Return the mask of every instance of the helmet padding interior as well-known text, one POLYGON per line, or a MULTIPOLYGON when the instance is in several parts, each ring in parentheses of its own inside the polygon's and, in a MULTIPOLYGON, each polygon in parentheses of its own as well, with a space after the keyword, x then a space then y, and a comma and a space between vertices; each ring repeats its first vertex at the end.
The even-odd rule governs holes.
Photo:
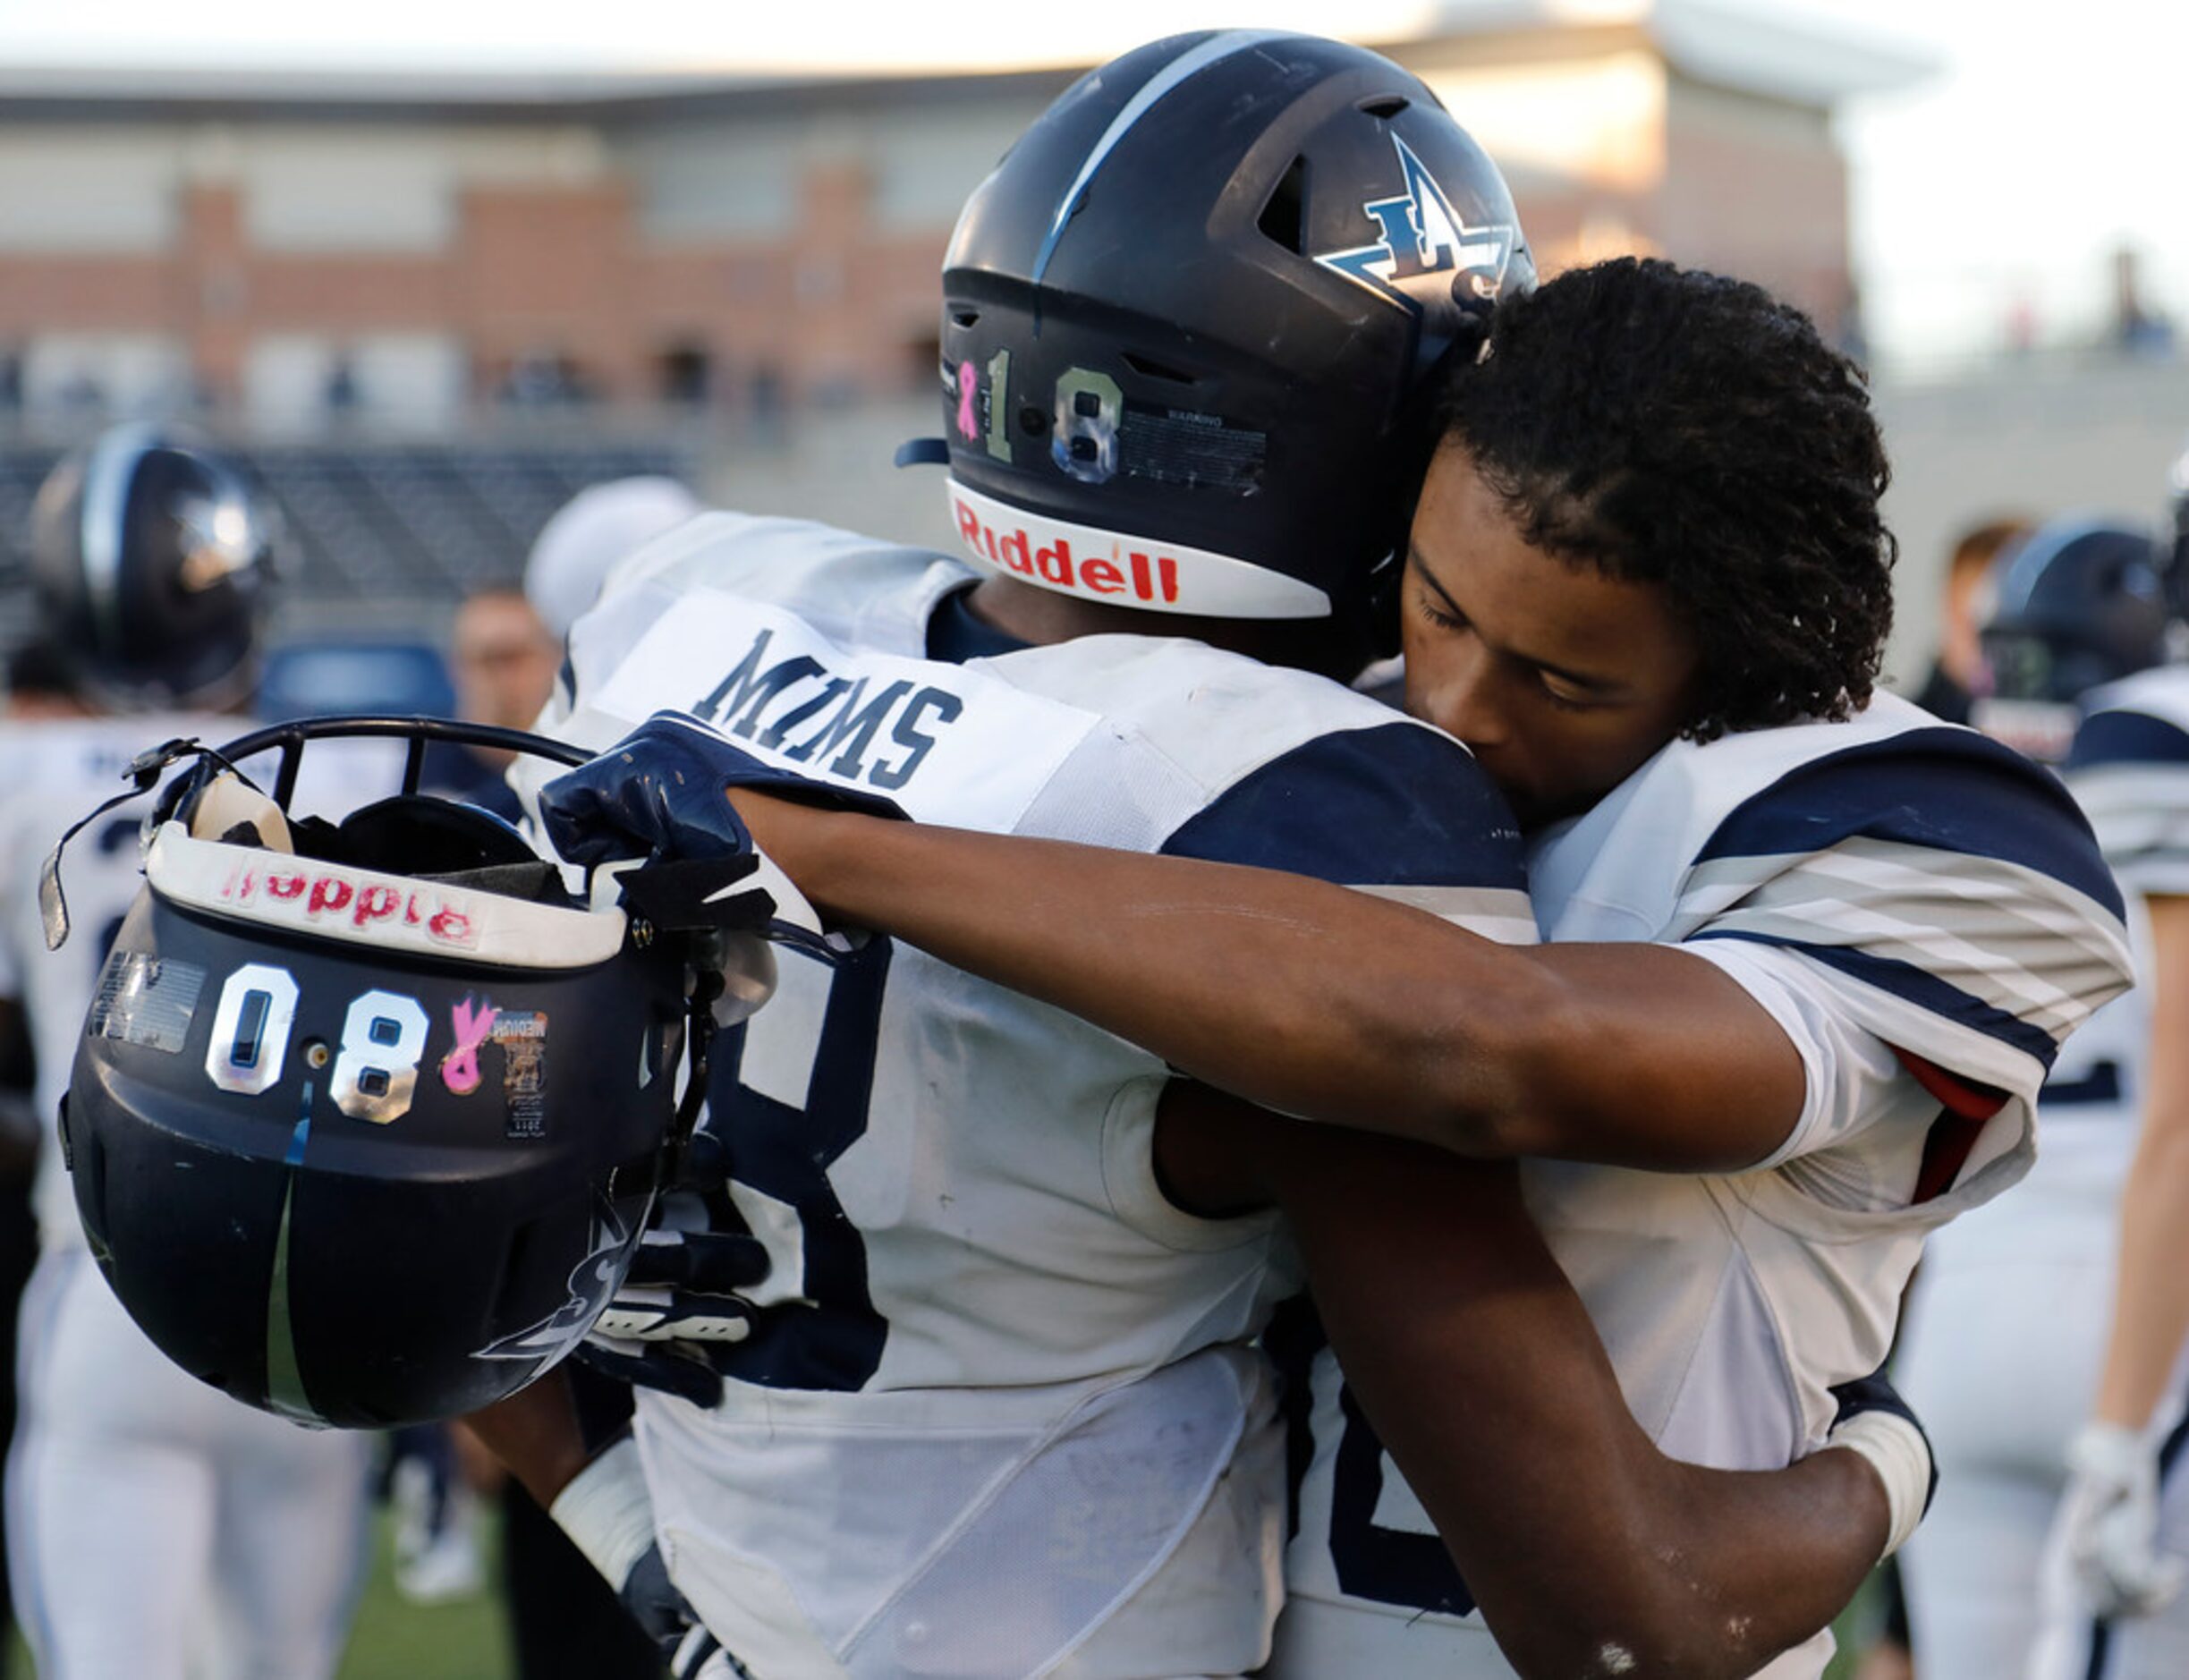
POLYGON ((381 872, 448 882, 526 901, 569 906, 574 904, 556 865, 540 858, 510 823, 483 809, 426 794, 397 794, 359 809, 335 826, 310 817, 291 823, 300 853, 324 861, 381 872))

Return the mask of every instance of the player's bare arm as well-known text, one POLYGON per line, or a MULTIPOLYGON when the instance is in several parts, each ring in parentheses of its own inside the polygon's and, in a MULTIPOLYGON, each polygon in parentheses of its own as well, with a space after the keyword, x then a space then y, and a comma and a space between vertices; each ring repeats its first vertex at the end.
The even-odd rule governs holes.
POLYGON ((917 944, 948 962, 1069 1010, 1152 1050, 1185 1073, 1279 1111, 1418 1140, 1472 1156, 1548 1156, 1692 1172, 1744 1167, 1770 1152, 1798 1121, 1806 1090, 1800 1055, 1769 1014, 1720 970, 1678 949, 1647 945, 1503 946, 1407 906, 1271 871, 892 823, 794 806, 740 791, 734 799, 763 848, 830 914, 917 944))
POLYGON ((2166 1615, 2182 1590, 2185 1565, 2169 1548, 2164 1495, 2169 1396, 2189 1332, 2189 1047, 2178 1025, 2189 991, 2189 897, 2167 893, 2147 898, 2151 932, 2149 1074, 2142 1123, 2121 1192, 2111 1320, 2091 1417, 2066 1447, 2069 1478, 2055 1527, 2072 1567, 2081 1602, 2097 1616, 2123 1619, 2166 1615))
POLYGON ((1825 1452, 1771 1474, 1706 1471, 1664 1457, 1634 1421, 1586 1312, 1525 1213, 1512 1170, 1398 1141, 1284 1122, 1201 1086, 1177 1083, 1166 1099, 1158 1151, 1171 1193, 1189 1201, 1275 1201, 1288 1214, 1307 1260, 1318 1305, 1352 1387, 1430 1515, 1506 1654, 1523 1673, 1744 1676, 1827 1624, 1846 1603, 1888 1543, 1888 1504, 1879 1476, 1851 1452, 1825 1452))
POLYGON ((544 1509, 548 1509, 591 1456, 565 1375, 553 1371, 509 1397, 466 1416, 463 1421, 544 1509))
POLYGON ((2154 955, 2152 1039, 2149 1098, 2134 1161, 2125 1183, 2121 1208, 2121 1250, 2113 1329, 2095 1408, 2099 1420, 2136 1431, 2146 1427, 2176 1363, 2189 1327, 2189 1039, 2176 1025, 2189 1005, 2189 898, 2169 895, 2149 900, 2154 955))

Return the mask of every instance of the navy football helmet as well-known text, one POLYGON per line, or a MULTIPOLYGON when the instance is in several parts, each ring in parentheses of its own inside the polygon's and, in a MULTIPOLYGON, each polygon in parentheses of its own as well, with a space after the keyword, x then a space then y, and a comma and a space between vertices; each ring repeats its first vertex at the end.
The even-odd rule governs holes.
POLYGON ((32 573, 43 631, 90 697, 119 710, 187 706, 223 709, 247 698, 254 680, 256 636, 273 570, 270 523, 234 470, 211 454, 148 424, 111 428, 89 446, 62 460, 41 486, 32 510, 32 573))
POLYGON ((426 739, 478 740, 576 765, 589 754, 515 732, 430 721, 333 720, 278 725, 208 754, 180 742, 140 761, 140 785, 168 762, 198 754, 199 766, 165 788, 148 832, 146 884, 114 942, 80 1044, 61 1132, 80 1213, 98 1263, 133 1319, 172 1360, 236 1398, 309 1423, 377 1428, 469 1412, 518 1390, 576 1346, 618 1285, 698 1107, 676 1094, 688 1050, 697 1092, 720 973, 731 971, 751 1005, 774 971, 758 939, 723 936, 748 894, 729 895, 714 930, 641 914, 635 875, 595 870, 584 899, 499 818, 414 791, 426 739), (306 741, 373 732, 413 737, 407 789, 333 824, 285 810, 306 741), (271 799, 224 767, 273 746, 284 752, 271 799))
POLYGON ((1141 48, 1084 76, 1024 133, 966 204, 945 259, 941 366, 953 521, 972 558, 1040 587, 1131 608, 1251 620, 1359 616, 1402 540, 1420 461, 1398 423, 1408 393, 1456 340, 1471 352, 1498 298, 1533 285, 1533 262, 1500 173, 1421 81, 1372 51, 1308 35, 1236 30, 1177 36, 1141 48))
POLYGON ((2150 531, 2131 525, 2089 518, 2049 521, 2008 554, 1999 568, 1993 603, 1980 632, 1985 664, 1985 690, 1973 702, 1971 719, 1978 727, 2047 762, 2065 755, 2079 715, 2076 703, 2090 690, 2161 662, 2166 658, 2168 615, 2162 575, 2168 556, 2150 531))

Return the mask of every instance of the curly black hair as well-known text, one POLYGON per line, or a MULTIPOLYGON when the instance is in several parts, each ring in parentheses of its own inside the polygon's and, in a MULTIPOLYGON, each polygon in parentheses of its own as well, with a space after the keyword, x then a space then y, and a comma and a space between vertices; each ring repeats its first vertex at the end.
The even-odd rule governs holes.
POLYGON ((1532 547, 1623 580, 1659 583, 1697 637, 1702 658, 1697 708, 1683 733, 1698 740, 1811 717, 1843 718, 1869 700, 1891 622, 1895 542, 1879 511, 1890 472, 1861 368, 1823 343, 1808 317, 1753 284, 1656 260, 1621 259, 1573 270, 1498 307, 1482 359, 1447 366, 1430 401, 1435 437, 1460 446, 1532 547))

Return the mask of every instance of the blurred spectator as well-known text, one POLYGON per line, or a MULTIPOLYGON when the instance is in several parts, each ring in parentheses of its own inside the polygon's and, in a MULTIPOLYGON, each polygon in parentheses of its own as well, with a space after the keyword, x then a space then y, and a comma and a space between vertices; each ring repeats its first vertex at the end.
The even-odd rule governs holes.
POLYGON ((525 567, 523 592, 557 644, 566 638, 571 625, 592 606, 612 565, 657 536, 702 512, 702 504, 679 480, 649 474, 595 485, 579 493, 547 522, 534 543, 525 567))
MULTIPOLYGON (((454 621, 450 661, 458 718, 512 729, 528 729, 535 722, 551 691, 561 657, 559 641, 549 632, 521 589, 505 584, 476 590, 458 607, 454 621)), ((438 743, 428 758, 424 785, 515 820, 519 813, 517 800, 502 777, 513 755, 506 751, 467 744, 438 743)))
POLYGON ((0 715, 8 724, 29 723, 89 716, 91 710, 81 695, 72 666, 60 650, 45 639, 35 639, 20 645, 7 657, 4 712, 0 715))
POLYGON ((2005 346, 2008 355, 2018 358, 2027 356, 2035 349, 2038 334, 2037 318, 2034 305, 2026 294, 2017 293, 2008 303, 2004 324, 2005 346))
POLYGON ((1966 529, 1956 540, 1948 564, 1942 600, 1939 654, 1922 686, 1912 696, 1917 703, 1944 721, 1968 723, 1973 688, 1982 667, 1979 632, 1985 585, 1999 555, 2030 532, 2029 522, 2012 517, 1989 520, 1966 529))
MULTIPOLYGON (((451 660, 458 716, 465 720, 518 729, 527 728, 535 721, 552 687, 560 660, 559 643, 520 588, 501 585, 476 590, 458 607, 454 623, 451 660)), ((510 755, 503 752, 495 761, 505 766, 510 755)))
POLYGON ((496 391, 500 401, 514 407, 541 408, 588 402, 595 395, 584 375, 570 358, 552 352, 532 352, 515 359, 496 391))
POLYGON ((324 391, 324 405, 332 415, 345 416, 354 412, 359 405, 360 391, 352 362, 346 354, 335 358, 327 376, 324 391))
POLYGON ((2142 262, 2139 251, 2125 246, 2114 253, 2115 301, 2114 339, 2117 347, 2131 355, 2160 358, 2171 353, 2173 340, 2172 324, 2146 302, 2142 284, 2142 262))

